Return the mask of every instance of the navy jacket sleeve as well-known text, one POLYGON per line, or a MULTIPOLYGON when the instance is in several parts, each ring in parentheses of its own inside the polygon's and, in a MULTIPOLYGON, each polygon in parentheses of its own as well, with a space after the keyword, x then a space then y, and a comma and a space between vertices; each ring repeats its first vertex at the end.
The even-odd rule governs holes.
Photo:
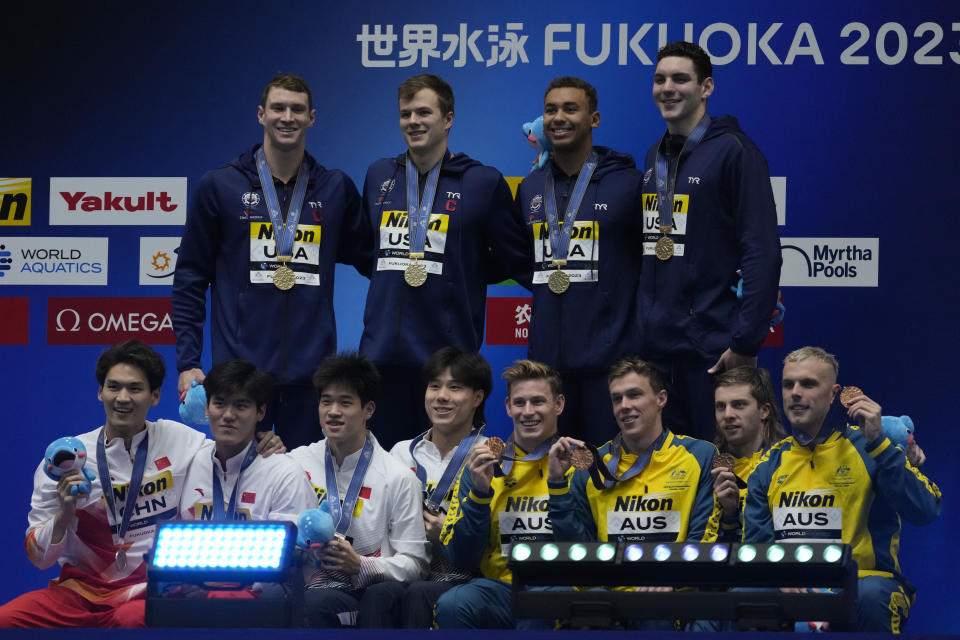
POLYGON ((497 177, 495 185, 491 193, 486 229, 487 242, 490 248, 488 283, 493 284, 511 278, 515 279, 522 284, 530 281, 533 267, 532 243, 527 236, 527 228, 521 217, 519 209, 511 195, 507 184, 499 172, 495 172, 497 177))
POLYGON ((770 481, 774 468, 773 464, 767 459, 760 463, 748 480, 748 487, 744 512, 744 542, 775 542, 775 535, 772 516, 769 505, 768 494, 770 481))
POLYGON ((730 348, 737 353, 751 356, 757 354, 768 331, 772 312, 776 303, 782 262, 776 212, 767 163, 761 152, 751 143, 741 141, 740 152, 726 165, 726 184, 732 185, 732 206, 736 216, 736 224, 740 253, 740 267, 743 280, 743 295, 738 316, 733 327, 730 348))
POLYGON ((587 496, 587 482, 591 481, 587 471, 575 471, 564 483, 548 483, 549 493, 549 511, 551 524, 555 539, 559 541, 583 541, 592 542, 597 540, 597 528, 587 496))
POLYGON ((444 554, 455 567, 467 571, 473 571, 479 568, 489 540, 491 524, 490 501, 494 493, 484 496, 477 496, 472 491, 472 478, 468 469, 464 468, 461 472, 440 536, 440 540, 444 554))
POLYGON ((369 224, 365 214, 365 210, 361 209, 361 199, 354 183, 345 173, 338 172, 342 177, 342 184, 344 208, 344 215, 341 225, 340 237, 338 243, 337 262, 354 266, 361 274, 369 277, 370 262, 372 258, 373 246, 373 231, 369 228, 369 224))
POLYGON ((717 504, 714 498, 713 487, 713 479, 710 473, 713 461, 717 453, 716 447, 709 443, 700 441, 694 454, 701 468, 700 476, 694 503, 692 507, 687 535, 687 540, 701 542, 712 542, 717 540, 718 532, 719 514, 716 509, 717 504))
POLYGON ((206 316, 206 291, 214 281, 215 267, 220 245, 220 225, 218 217, 218 200, 211 171, 201 178, 190 200, 187 217, 178 253, 172 290, 172 323, 176 338, 176 364, 178 372, 201 367, 201 356, 203 341, 203 329, 206 316))
POLYGON ((874 459, 877 465, 875 478, 876 492, 892 506, 900 516, 912 524, 919 526, 929 524, 939 515, 941 507, 941 493, 938 487, 916 468, 908 462, 904 452, 893 444, 888 438, 882 437, 879 441, 867 447, 867 451, 874 459))

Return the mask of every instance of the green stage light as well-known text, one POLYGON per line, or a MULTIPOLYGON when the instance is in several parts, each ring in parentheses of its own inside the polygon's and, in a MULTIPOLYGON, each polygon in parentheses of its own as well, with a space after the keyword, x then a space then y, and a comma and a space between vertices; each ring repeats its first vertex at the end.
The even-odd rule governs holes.
POLYGON ((530 546, 524 543, 514 544, 511 550, 511 555, 514 560, 519 561, 524 561, 531 557, 531 550, 530 546))

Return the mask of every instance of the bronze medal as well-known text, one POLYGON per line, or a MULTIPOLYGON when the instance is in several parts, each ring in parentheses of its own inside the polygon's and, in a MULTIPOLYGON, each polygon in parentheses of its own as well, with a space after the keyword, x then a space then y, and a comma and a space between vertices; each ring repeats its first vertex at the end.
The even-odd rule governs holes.
POLYGON ((275 287, 284 291, 291 289, 295 285, 296 279, 295 272, 284 264, 282 264, 279 268, 274 271, 272 277, 275 287))
POLYGON ((548 289, 555 294, 559 295, 567 291, 570 285, 570 280, 568 275, 562 270, 558 268, 549 275, 548 282, 548 289))
POLYGON ((658 259, 662 261, 666 261, 673 257, 675 245, 674 241, 666 235, 664 235, 658 239, 655 245, 655 254, 658 259))
POLYGON ((574 449, 571 453, 570 460, 572 466, 577 470, 589 470, 594 464, 594 457, 590 450, 585 448, 574 449))
POLYGON ((732 454, 728 453, 721 453, 715 457, 712 463, 712 468, 724 468, 731 472, 733 472, 736 460, 732 454))
POLYGON ((865 395, 863 391, 859 387, 853 386, 848 386, 843 388, 840 394, 840 403, 845 408, 849 408, 857 398, 865 395))
POLYGON ((504 442, 501 438, 495 436, 488 439, 485 443, 487 447, 496 458, 500 458, 503 454, 506 446, 504 442))
POLYGON ((407 284, 412 287, 420 287, 427 281, 427 268, 417 260, 408 265, 404 272, 404 279, 407 284))

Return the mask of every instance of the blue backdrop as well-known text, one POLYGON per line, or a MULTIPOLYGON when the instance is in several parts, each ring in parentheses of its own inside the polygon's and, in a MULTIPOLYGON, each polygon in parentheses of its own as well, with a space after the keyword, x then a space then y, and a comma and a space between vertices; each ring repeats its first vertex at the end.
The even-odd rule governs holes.
MULTIPOLYGON (((929 459, 925 470, 945 492, 943 516, 923 530, 905 526, 901 562, 920 592, 909 629, 913 632, 959 631, 960 617, 950 595, 957 554, 946 537, 960 525, 953 508, 960 485, 950 424, 950 372, 960 357, 953 321, 953 240, 958 232, 953 154, 960 132, 955 113, 960 91, 960 14, 955 3, 878 1, 863 6, 817 0, 802 3, 700 2, 488 2, 479 3, 339 3, 58 3, 6 15, 3 44, 10 54, 3 75, 1 176, 25 179, 0 181, 0 242, 11 255, 0 281, 0 361, 10 473, 1 499, 8 518, 0 533, 7 560, 0 601, 45 583, 21 551, 33 471, 48 441, 102 424, 92 366, 103 346, 51 344, 71 340, 71 313, 56 331, 56 311, 77 304, 50 298, 169 297, 161 249, 141 249, 141 238, 180 236, 177 225, 115 224, 123 215, 95 217, 90 227, 49 222, 73 219, 58 191, 121 189, 115 178, 185 178, 188 193, 205 170, 221 165, 263 137, 255 114, 263 85, 278 71, 301 73, 312 85, 317 116, 307 147, 325 166, 343 168, 360 187, 370 161, 402 151, 396 112, 396 87, 406 76, 427 71, 445 76, 456 92, 456 118, 449 144, 511 176, 524 176, 533 158, 519 127, 540 113, 544 86, 556 75, 581 75, 597 87, 602 120, 594 141, 640 157, 665 128, 650 98, 655 52, 662 41, 691 38, 714 55, 716 88, 708 111, 733 114, 765 153, 778 190, 785 265, 782 291, 788 308, 781 347, 765 348, 760 360, 779 379, 779 362, 788 350, 814 342, 841 357, 840 383, 860 385, 891 414, 912 414, 929 459), (58 178, 111 178, 72 184, 58 178), (25 263, 40 264, 40 273, 22 271, 25 263)), ((350 269, 339 269, 336 298, 340 348, 358 345, 366 281, 350 269)), ((173 346, 159 346, 170 370, 155 417, 176 415, 173 346)), ((525 351, 520 346, 487 345, 483 350, 496 370, 525 351)), ((487 415, 501 434, 508 429, 497 385, 487 415)), ((524 296, 519 287, 496 286, 490 296, 524 296)), ((161 334, 144 321, 148 341, 161 334)), ((107 310, 114 301, 89 300, 107 310)), ((142 195, 151 183, 134 181, 142 195)))

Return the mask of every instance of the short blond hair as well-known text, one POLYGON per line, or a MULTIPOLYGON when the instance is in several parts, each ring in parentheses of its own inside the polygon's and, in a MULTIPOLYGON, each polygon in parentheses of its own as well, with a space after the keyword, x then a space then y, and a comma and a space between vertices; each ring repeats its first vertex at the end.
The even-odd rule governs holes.
POLYGON ((547 364, 527 359, 521 359, 504 369, 501 377, 506 381, 508 397, 511 392, 512 383, 530 380, 546 380, 555 396, 559 396, 562 392, 562 383, 559 373, 552 367, 547 364))
POLYGON ((806 359, 813 358, 829 365, 833 370, 835 377, 837 376, 839 367, 837 358, 832 354, 819 347, 810 346, 806 346, 795 350, 788 354, 784 359, 783 364, 796 363, 806 359))

